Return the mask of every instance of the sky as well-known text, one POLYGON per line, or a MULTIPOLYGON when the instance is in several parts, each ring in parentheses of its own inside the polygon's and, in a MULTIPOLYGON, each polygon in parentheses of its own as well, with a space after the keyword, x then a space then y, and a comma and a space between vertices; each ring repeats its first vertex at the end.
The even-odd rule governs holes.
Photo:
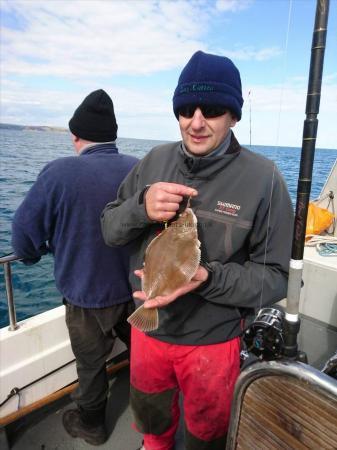
MULTIPOLYGON (((97 89, 104 89, 113 99, 119 129, 118 136, 128 138, 171 140, 180 140, 179 125, 172 112, 172 97, 181 71, 194 52, 201 50, 231 58, 241 73, 244 102, 242 120, 235 125, 234 132, 241 144, 301 147, 316 1, 312 0, 49 0, 0 0, 1 14, 0 50, 1 54, 1 122, 15 124, 66 127, 74 110, 87 94, 97 89)), ((316 147, 337 149, 337 0, 331 0, 316 147)))

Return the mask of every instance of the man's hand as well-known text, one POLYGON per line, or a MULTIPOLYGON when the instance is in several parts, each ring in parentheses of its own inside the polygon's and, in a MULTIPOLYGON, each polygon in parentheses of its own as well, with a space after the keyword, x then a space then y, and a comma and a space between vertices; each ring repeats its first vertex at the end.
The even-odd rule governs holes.
POLYGON ((198 192, 194 189, 184 185, 174 183, 158 182, 150 186, 145 195, 145 206, 148 217, 154 221, 166 221, 172 219, 176 214, 179 208, 179 204, 183 200, 183 196, 196 196, 198 192))
MULTIPOLYGON (((144 308, 159 308, 165 306, 174 301, 179 297, 192 291, 199 287, 202 283, 206 281, 209 275, 208 271, 203 267, 199 266, 198 270, 190 282, 181 287, 176 290, 171 294, 166 296, 158 296, 154 299, 148 300, 145 293, 142 291, 137 291, 133 293, 134 298, 144 301, 144 308)), ((141 278, 143 277, 143 270, 135 270, 135 275, 141 278)))

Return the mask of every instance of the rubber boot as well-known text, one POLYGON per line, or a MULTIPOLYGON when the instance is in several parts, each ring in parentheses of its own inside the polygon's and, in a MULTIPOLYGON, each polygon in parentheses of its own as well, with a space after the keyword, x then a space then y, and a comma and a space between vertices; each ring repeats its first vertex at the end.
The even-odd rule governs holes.
POLYGON ((104 423, 105 415, 105 404, 103 408, 92 410, 86 410, 80 407, 75 409, 67 410, 63 415, 63 425, 68 434, 74 438, 78 437, 90 444, 95 446, 102 445, 108 438, 104 423))

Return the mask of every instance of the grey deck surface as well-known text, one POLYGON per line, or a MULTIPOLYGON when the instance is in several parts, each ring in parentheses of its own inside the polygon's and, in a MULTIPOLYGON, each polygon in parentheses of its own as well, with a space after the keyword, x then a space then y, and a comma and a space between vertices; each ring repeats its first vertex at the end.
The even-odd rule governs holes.
POLYGON ((320 370, 322 369, 325 363, 337 350, 337 330, 335 327, 329 326, 315 319, 302 315, 301 320, 301 326, 298 341, 298 348, 306 352, 308 359, 308 363, 314 367, 320 370))
POLYGON ((132 415, 128 405, 129 395, 129 373, 128 368, 121 369, 111 380, 109 399, 107 407, 107 418, 106 423, 110 437, 106 443, 98 447, 92 446, 86 443, 81 439, 74 439, 67 434, 62 425, 62 414, 67 409, 75 407, 68 396, 50 407, 26 417, 22 419, 15 424, 8 427, 8 435, 11 449, 16 450, 82 450, 97 448, 104 450, 135 450, 141 446, 142 436, 132 429, 132 415))
MULTIPOLYGON (((135 431, 132 427, 133 418, 129 405, 129 369, 128 367, 121 370, 110 379, 110 389, 107 410, 106 425, 110 436, 106 443, 100 446, 94 446, 87 444, 84 440, 70 437, 64 429, 62 423, 62 415, 65 410, 76 407, 71 401, 68 395, 52 405, 43 408, 43 410, 32 414, 7 427, 7 436, 11 450, 84 450, 96 448, 104 450, 135 450, 141 447, 142 435, 135 431)), ((179 429, 177 435, 176 450, 184 450, 182 429, 179 429)), ((5 446, 2 442, 0 437, 0 450, 7 450, 5 446)))

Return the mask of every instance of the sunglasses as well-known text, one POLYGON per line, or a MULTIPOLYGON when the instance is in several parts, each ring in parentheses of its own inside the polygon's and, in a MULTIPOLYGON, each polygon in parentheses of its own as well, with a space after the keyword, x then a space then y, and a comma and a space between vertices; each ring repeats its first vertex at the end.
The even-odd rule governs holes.
POLYGON ((221 106, 215 105, 210 106, 206 105, 200 106, 202 105, 187 105, 180 107, 178 110, 178 114, 185 118, 192 118, 194 115, 196 109, 199 107, 205 119, 218 117, 223 115, 227 113, 228 111, 226 108, 221 106))

